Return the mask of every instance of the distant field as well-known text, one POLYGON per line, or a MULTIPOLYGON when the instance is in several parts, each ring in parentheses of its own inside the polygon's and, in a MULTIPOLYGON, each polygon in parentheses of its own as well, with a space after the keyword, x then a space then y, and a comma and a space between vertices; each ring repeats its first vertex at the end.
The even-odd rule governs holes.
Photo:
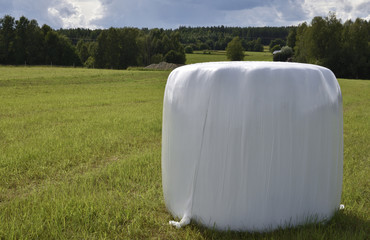
MULTIPOLYGON (((196 51, 195 50, 193 54, 186 54, 186 64, 198 63, 201 62, 222 61, 228 61, 226 57, 226 51, 210 51, 206 50, 208 51, 196 51)), ((264 52, 245 52, 245 56, 244 60, 247 61, 272 61, 272 55, 270 52, 266 51, 264 52)))
POLYGON ((344 180, 342 202, 347 207, 326 224, 312 224, 296 228, 275 231, 271 233, 252 233, 222 232, 206 229, 194 223, 181 229, 174 228, 167 223, 172 217, 165 208, 161 183, 161 147, 162 101, 168 71, 126 71, 47 67, 0 67, 0 239, 365 239, 369 236, 370 206, 369 198, 370 142, 370 81, 339 79, 343 94, 344 114, 344 180))

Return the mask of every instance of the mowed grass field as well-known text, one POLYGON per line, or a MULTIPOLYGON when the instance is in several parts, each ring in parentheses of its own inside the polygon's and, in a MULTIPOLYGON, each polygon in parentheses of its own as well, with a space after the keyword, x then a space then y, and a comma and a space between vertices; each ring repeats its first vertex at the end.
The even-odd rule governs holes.
MULTIPOLYGON (((202 62, 221 61, 228 61, 226 55, 226 51, 219 51, 207 50, 205 51, 194 51, 194 53, 190 54, 186 54, 186 64, 190 64, 202 62)), ((273 59, 273 55, 265 48, 264 52, 253 52, 245 51, 244 53, 245 55, 244 60, 247 61, 272 61, 273 59)))
POLYGON ((167 223, 174 218, 166 210, 162 194, 161 177, 161 134, 163 93, 169 71, 127 71, 48 67, 0 67, 0 239, 367 239, 370 235, 369 187, 370 153, 370 81, 339 79, 343 94, 344 116, 344 177, 342 199, 345 209, 338 212, 331 221, 266 233, 220 232, 204 228, 194 223, 181 229, 176 229, 167 223))

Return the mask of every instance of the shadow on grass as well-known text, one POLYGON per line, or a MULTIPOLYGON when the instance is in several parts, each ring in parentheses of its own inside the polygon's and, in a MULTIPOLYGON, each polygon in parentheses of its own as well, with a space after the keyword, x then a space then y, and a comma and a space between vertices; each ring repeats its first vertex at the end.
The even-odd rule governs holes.
POLYGON ((346 211, 338 211, 331 220, 325 223, 311 223, 306 225, 294 227, 280 228, 271 232, 260 233, 258 232, 248 232, 226 231, 220 231, 204 227, 195 223, 191 223, 188 227, 195 231, 199 232, 204 239, 298 239, 364 239, 369 239, 370 233, 370 221, 358 217, 346 211))

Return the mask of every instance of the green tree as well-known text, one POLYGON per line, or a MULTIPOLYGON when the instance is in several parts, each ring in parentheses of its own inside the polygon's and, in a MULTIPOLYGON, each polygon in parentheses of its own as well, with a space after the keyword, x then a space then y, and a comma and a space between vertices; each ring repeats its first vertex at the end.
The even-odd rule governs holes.
POLYGON ((14 52, 15 54, 15 48, 14 44, 15 40, 15 19, 9 15, 5 15, 4 18, 0 18, 0 63, 3 64, 10 64, 14 63, 15 59, 14 52))
POLYGON ((280 45, 275 45, 271 50, 272 54, 273 53, 276 51, 282 50, 281 49, 280 45))
POLYGON ((95 68, 95 58, 91 56, 84 62, 84 66, 88 68, 95 68))
POLYGON ((175 63, 180 64, 185 64, 186 60, 186 57, 184 48, 180 41, 180 36, 179 32, 175 32, 170 35, 171 42, 171 47, 169 51, 165 53, 167 57, 172 51, 175 52, 170 54, 176 58, 172 59, 168 59, 168 56, 166 59, 167 62, 175 63))
POLYGON ((44 38, 43 34, 36 20, 31 20, 28 25, 26 30, 26 34, 27 38, 25 42, 26 46, 26 61, 27 63, 32 65, 39 64, 44 64, 45 55, 44 54, 44 44, 45 46, 44 38))
POLYGON ((297 28, 297 37, 296 46, 298 50, 296 54, 296 60, 310 63, 317 64, 330 68, 333 72, 338 72, 342 66, 339 64, 339 60, 341 57, 341 37, 342 27, 340 20, 336 19, 335 14, 330 14, 329 17, 324 18, 320 17, 314 17, 311 22, 310 26, 304 26, 297 28))
POLYGON ((81 61, 78 55, 76 48, 72 44, 70 40, 65 36, 59 34, 46 25, 42 27, 42 31, 44 32, 45 36, 45 58, 46 64, 60 65, 67 66, 77 66, 81 65, 81 61))
POLYGON ((97 68, 113 68, 118 69, 119 63, 119 49, 118 40, 119 42, 117 30, 113 28, 109 28, 108 30, 101 32, 97 40, 97 50, 95 58, 97 68))
POLYGON ((262 39, 260 38, 256 38, 258 39, 254 41, 253 51, 258 52, 263 52, 263 50, 262 39))
POLYGON ((90 57, 94 57, 96 55, 97 49, 97 42, 89 42, 87 43, 88 49, 88 53, 90 57))
POLYGON ((139 48, 138 64, 141 65, 145 66, 150 64, 151 54, 151 42, 149 36, 149 34, 144 32, 145 31, 141 31, 137 39, 138 48, 139 48))
POLYGON ((129 66, 135 66, 138 64, 139 54, 140 54, 139 47, 137 40, 139 33, 137 29, 129 28, 119 29, 111 28, 107 30, 102 32, 98 38, 95 59, 96 66, 100 68, 125 69, 129 66))
POLYGON ((295 46, 297 31, 297 29, 298 28, 294 27, 290 29, 287 39, 287 46, 291 47, 293 50, 295 46))
POLYGON ((357 78, 370 79, 370 43, 370 33, 368 27, 370 24, 366 21, 358 18, 353 22, 349 20, 344 24, 342 36, 343 41, 342 52, 342 58, 341 62, 347 67, 342 67, 339 75, 353 78, 357 78))
POLYGON ((271 51, 274 46, 279 45, 281 47, 285 46, 286 44, 286 42, 282 39, 279 38, 271 40, 269 46, 270 52, 273 52, 271 51))
POLYGON ((170 63, 183 64, 185 63, 186 59, 185 60, 185 55, 180 52, 174 50, 170 50, 165 56, 165 61, 170 63))
POLYGON ((338 77, 359 78, 370 78, 370 45, 369 47, 370 38, 368 22, 357 18, 355 22, 348 21, 343 24, 336 18, 335 14, 330 13, 326 18, 318 17, 313 18, 310 25, 304 24, 300 25, 297 29, 295 52, 295 61, 317 64, 324 66, 332 70, 338 77))
POLYGON ((185 53, 189 53, 189 54, 193 53, 193 48, 192 47, 188 45, 187 47, 186 45, 185 49, 184 47, 185 53))
POLYGON ((309 42, 309 55, 308 62, 322 65, 329 68, 336 73, 342 67, 338 62, 341 56, 341 39, 342 25, 338 19, 336 18, 334 14, 329 14, 329 16, 325 18, 319 17, 314 17, 311 23, 311 26, 307 32, 307 35, 305 36, 309 42))
POLYGON ((242 61, 244 58, 244 49, 243 49, 241 41, 239 37, 236 37, 230 41, 226 48, 226 55, 229 60, 234 61, 242 61))
POLYGON ((81 62, 85 63, 90 56, 88 48, 88 44, 83 40, 81 40, 83 39, 79 40, 76 46, 78 54, 80 58, 81 62))
POLYGON ((58 46, 57 44, 58 54, 59 58, 56 64, 64 66, 79 66, 81 65, 81 61, 79 57, 76 49, 72 44, 70 40, 65 36, 57 34, 58 38, 58 46))
POLYGON ((68 38, 59 34, 46 25, 43 25, 41 29, 36 20, 30 20, 23 16, 16 20, 7 14, 4 18, 0 19, 0 63, 5 64, 33 64, 31 65, 42 64, 73 65, 80 65, 80 61, 76 52, 76 49, 68 38))
POLYGON ((168 53, 168 52, 174 48, 173 44, 171 40, 168 36, 167 34, 163 33, 162 36, 161 40, 159 41, 161 44, 161 49, 162 49, 161 53, 164 54, 168 53))
POLYGON ((23 16, 18 20, 16 21, 15 34, 15 50, 16 64, 22 64, 26 63, 31 64, 42 64, 44 59, 43 51, 44 45, 44 38, 41 30, 36 20, 29 20, 23 16))
MULTIPOLYGON (((280 51, 274 54, 273 59, 273 61, 280 61, 284 62, 286 61, 293 56, 293 52, 292 48, 288 46, 283 46, 280 51)), ((276 47, 279 45, 274 46, 276 47)))
POLYGON ((139 35, 139 30, 134 28, 124 28, 119 31, 119 48, 120 52, 119 55, 119 68, 121 68, 125 69, 130 66, 137 66, 138 64, 139 52, 139 47, 137 41, 137 39, 139 35))
POLYGON ((24 64, 26 60, 26 56, 27 54, 26 50, 27 44, 26 42, 28 37, 27 34, 27 30, 29 22, 29 21, 26 17, 22 16, 19 20, 16 21, 15 34, 16 34, 15 41, 15 60, 16 64, 24 64))
POLYGON ((44 31, 45 37, 45 58, 46 64, 57 64, 57 63, 59 60, 58 47, 58 43, 59 39, 57 33, 54 31, 50 29, 50 30, 46 27, 45 27, 42 29, 46 31, 44 31))
POLYGON ((308 62, 309 50, 309 43, 308 45, 309 40, 306 37, 307 34, 308 36, 308 26, 306 22, 304 22, 298 26, 297 31, 296 40, 294 49, 295 55, 295 61, 300 62, 308 62))
POLYGON ((248 29, 246 37, 247 41, 251 41, 252 39, 251 35, 251 31, 252 30, 248 29))

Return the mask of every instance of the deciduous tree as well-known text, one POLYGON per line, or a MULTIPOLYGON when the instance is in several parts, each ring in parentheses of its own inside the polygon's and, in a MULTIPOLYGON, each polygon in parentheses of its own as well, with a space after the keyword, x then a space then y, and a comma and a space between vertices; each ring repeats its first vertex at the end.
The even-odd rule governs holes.
POLYGON ((243 48, 240 40, 239 37, 235 37, 227 46, 226 51, 227 58, 232 61, 242 61, 244 58, 244 50, 243 48))

